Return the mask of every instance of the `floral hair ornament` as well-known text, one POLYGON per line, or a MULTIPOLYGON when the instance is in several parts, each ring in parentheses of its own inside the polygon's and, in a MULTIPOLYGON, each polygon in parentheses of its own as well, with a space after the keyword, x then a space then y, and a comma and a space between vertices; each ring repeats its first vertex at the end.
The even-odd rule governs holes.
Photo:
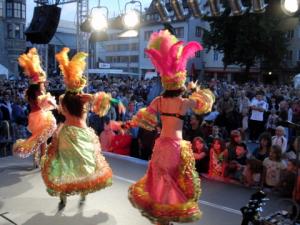
POLYGON ((29 78, 30 82, 30 84, 37 84, 41 82, 45 82, 46 80, 46 74, 44 70, 42 69, 39 55, 36 48, 31 48, 28 52, 28 53, 21 54, 18 59, 19 64, 22 68, 24 70, 24 74, 29 78))
POLYGON ((147 49, 145 51, 149 57, 152 63, 157 70, 159 72, 164 89, 169 90, 175 90, 179 89, 184 86, 186 78, 186 65, 189 58, 194 57, 195 52, 203 50, 203 47, 196 41, 188 42, 185 46, 183 41, 178 41, 176 37, 170 34, 169 30, 160 30, 162 31, 152 33, 148 45, 147 49))
POLYGON ((56 54, 56 58, 59 63, 59 67, 62 73, 64 78, 64 82, 66 86, 67 91, 69 91, 75 93, 81 93, 86 84, 86 79, 83 75, 84 69, 85 71, 86 64, 85 60, 88 55, 88 54, 83 52, 79 52, 75 55, 73 56, 71 60, 69 60, 68 53, 71 49, 64 47, 60 52, 56 54))

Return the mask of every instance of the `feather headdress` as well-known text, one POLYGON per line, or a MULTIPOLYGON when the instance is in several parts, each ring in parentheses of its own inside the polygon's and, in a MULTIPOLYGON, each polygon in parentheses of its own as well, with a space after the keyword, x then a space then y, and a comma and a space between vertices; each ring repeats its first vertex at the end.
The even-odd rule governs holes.
POLYGON ((46 80, 46 74, 42 68, 40 64, 40 58, 39 56, 36 48, 31 48, 28 53, 20 55, 18 59, 19 65, 23 68, 24 72, 25 75, 30 79, 30 83, 33 84, 37 84, 41 82, 45 82, 46 80))
POLYGON ((69 60, 68 53, 71 50, 68 48, 63 48, 60 52, 56 54, 56 58, 59 63, 59 67, 64 77, 64 82, 68 91, 73 92, 77 92, 77 93, 82 91, 86 84, 86 80, 84 76, 83 75, 84 69, 85 71, 86 64, 85 60, 88 55, 88 54, 83 52, 79 52, 69 60))
POLYGON ((197 42, 189 42, 184 46, 183 41, 178 41, 176 37, 170 34, 170 32, 166 30, 160 30, 162 31, 152 33, 148 45, 147 49, 145 51, 148 56, 155 67, 160 74, 163 86, 167 90, 176 90, 180 88, 184 85, 186 78, 186 66, 188 59, 194 56, 197 51, 203 50, 203 47, 197 42))

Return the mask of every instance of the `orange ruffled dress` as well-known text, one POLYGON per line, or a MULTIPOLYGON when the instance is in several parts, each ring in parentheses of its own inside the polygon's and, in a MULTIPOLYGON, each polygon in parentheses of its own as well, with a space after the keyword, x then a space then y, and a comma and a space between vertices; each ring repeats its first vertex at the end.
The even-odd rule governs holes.
POLYGON ((13 153, 21 158, 25 158, 29 156, 35 152, 39 150, 41 144, 46 143, 48 139, 52 136, 57 127, 55 118, 50 110, 52 110, 56 104, 54 98, 48 93, 38 97, 38 103, 40 110, 30 113, 28 119, 28 130, 33 134, 27 139, 21 139, 17 140, 13 147, 13 153))

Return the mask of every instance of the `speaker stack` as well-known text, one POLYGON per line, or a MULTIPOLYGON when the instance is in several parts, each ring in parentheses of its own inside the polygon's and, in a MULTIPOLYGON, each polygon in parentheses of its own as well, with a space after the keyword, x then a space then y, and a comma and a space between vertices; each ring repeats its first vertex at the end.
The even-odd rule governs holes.
POLYGON ((34 8, 34 11, 32 20, 29 26, 26 30, 25 32, 26 38, 26 40, 31 42, 33 44, 48 44, 51 40, 55 33, 59 23, 61 11, 61 8, 60 8, 55 5, 42 5, 44 6, 39 6, 34 8))

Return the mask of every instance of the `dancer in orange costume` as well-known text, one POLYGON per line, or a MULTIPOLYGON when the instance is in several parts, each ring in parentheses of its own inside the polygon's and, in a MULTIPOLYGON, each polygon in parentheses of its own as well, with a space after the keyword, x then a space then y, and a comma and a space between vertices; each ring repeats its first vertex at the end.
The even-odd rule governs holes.
POLYGON ((136 208, 140 209, 141 213, 148 218, 155 224, 170 224, 170 222, 189 222, 197 220, 202 216, 198 206, 198 200, 201 191, 200 186, 200 180, 195 169, 195 161, 191 147, 191 143, 182 139, 182 131, 184 115, 191 108, 195 113, 200 114, 206 113, 211 110, 214 99, 213 94, 208 89, 202 90, 194 83, 190 83, 189 88, 192 92, 188 99, 181 97, 185 90, 186 72, 186 64, 188 59, 198 51, 202 50, 202 46, 196 42, 191 42, 184 46, 183 42, 178 40, 167 31, 160 31, 152 34, 146 52, 159 73, 165 90, 162 95, 154 99, 148 107, 140 110, 127 125, 130 126, 140 126, 146 129, 154 129, 157 122, 156 114, 160 114, 161 118, 162 126, 160 137, 156 140, 151 160, 146 175, 129 188, 129 198, 131 202, 136 208))
POLYGON ((56 121, 50 110, 54 109, 56 105, 55 99, 45 90, 46 75, 40 65, 40 61, 39 56, 35 48, 31 48, 27 54, 20 55, 19 59, 19 65, 23 68, 25 75, 30 79, 30 84, 26 92, 26 98, 30 106, 30 113, 28 119, 28 129, 32 134, 28 139, 24 140, 17 140, 13 147, 13 153, 18 156, 23 158, 27 157, 33 153, 35 155, 34 160, 35 167, 39 165, 39 152, 43 156, 45 151, 48 138, 52 136, 56 128, 56 121))
POLYGON ((63 125, 59 127, 48 149, 44 165, 42 169, 42 176, 47 187, 48 193, 53 196, 60 196, 59 210, 65 207, 68 195, 81 194, 80 205, 84 203, 86 194, 96 191, 111 185, 112 181, 112 171, 102 154, 99 140, 93 129, 88 127, 86 123, 87 115, 90 105, 94 112, 101 116, 105 115, 108 111, 112 102, 114 102, 110 95, 103 92, 100 92, 93 95, 86 94, 82 91, 86 84, 86 78, 82 75, 86 65, 85 60, 88 54, 81 52, 77 53, 70 61, 68 57, 69 48, 64 48, 60 53, 56 54, 56 58, 60 64, 60 68, 64 77, 64 82, 67 90, 65 94, 60 97, 60 102, 59 109, 66 119, 63 125))

